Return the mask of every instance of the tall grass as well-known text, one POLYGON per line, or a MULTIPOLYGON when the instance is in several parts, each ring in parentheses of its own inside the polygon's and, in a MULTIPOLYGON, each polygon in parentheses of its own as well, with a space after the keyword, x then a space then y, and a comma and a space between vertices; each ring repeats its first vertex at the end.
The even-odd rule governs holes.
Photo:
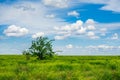
POLYGON ((120 57, 118 56, 57 56, 50 60, 45 60, 39 61, 41 60, 36 60, 36 58, 32 56, 30 60, 26 60, 25 56, 19 55, 1 55, 0 58, 0 80, 119 80, 120 78, 120 57))

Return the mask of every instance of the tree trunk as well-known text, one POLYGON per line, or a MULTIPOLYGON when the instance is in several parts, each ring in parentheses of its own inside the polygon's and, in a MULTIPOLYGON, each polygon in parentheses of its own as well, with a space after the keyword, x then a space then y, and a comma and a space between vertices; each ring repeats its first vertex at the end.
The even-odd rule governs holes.
POLYGON ((41 60, 43 60, 43 54, 42 53, 38 55, 38 58, 41 60))

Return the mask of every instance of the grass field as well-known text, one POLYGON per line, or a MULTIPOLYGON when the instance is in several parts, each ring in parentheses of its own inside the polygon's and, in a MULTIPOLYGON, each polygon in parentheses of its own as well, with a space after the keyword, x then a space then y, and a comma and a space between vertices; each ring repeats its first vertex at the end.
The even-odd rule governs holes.
POLYGON ((35 59, 37 58, 33 57, 32 56, 30 60, 26 60, 25 56, 19 55, 1 55, 0 58, 0 80, 120 80, 120 56, 57 56, 54 58, 50 60, 44 60, 40 61, 35 59))

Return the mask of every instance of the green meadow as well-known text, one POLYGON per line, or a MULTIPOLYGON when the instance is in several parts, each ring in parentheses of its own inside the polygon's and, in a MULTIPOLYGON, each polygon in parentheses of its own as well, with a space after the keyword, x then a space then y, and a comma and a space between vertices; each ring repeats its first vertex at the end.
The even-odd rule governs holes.
POLYGON ((26 60, 26 57, 22 55, 0 55, 0 80, 120 80, 120 56, 57 56, 52 59, 46 60, 37 60, 36 57, 31 57, 31 59, 30 60, 26 60))

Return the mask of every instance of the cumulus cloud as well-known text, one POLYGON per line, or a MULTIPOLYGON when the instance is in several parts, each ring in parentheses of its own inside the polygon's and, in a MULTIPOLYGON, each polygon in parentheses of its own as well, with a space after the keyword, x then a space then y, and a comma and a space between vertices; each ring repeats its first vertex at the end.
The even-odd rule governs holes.
POLYGON ((86 29, 89 30, 95 30, 96 28, 95 29, 95 24, 96 22, 92 19, 88 19, 85 23, 86 29))
POLYGON ((86 28, 82 27, 81 28, 77 30, 77 34, 85 34, 86 32, 86 28))
POLYGON ((54 28, 57 32, 57 34, 64 34, 61 36, 57 36, 54 38, 59 39, 64 39, 70 36, 65 37, 67 36, 63 36, 67 34, 75 35, 79 35, 77 36, 82 35, 84 35, 84 37, 87 33, 88 38, 93 39, 98 39, 99 37, 100 36, 96 36, 95 32, 92 31, 97 29, 95 28, 94 24, 96 23, 93 19, 89 19, 84 23, 83 21, 79 20, 78 20, 74 23, 59 27, 54 27, 54 28))
MULTIPOLYGON (((78 20, 74 23, 65 25, 65 26, 58 27, 54 27, 54 31, 55 30, 59 31, 63 33, 63 32, 67 33, 65 32, 69 33, 73 31, 75 31, 81 28, 82 30, 83 21, 79 20, 78 20)), ((58 31, 58 33, 59 33, 59 32, 58 31)))
POLYGON ((68 1, 70 0, 42 0, 42 1, 44 4, 45 5, 51 6, 59 8, 64 8, 68 7, 68 1))
POLYGON ((43 37, 45 34, 43 32, 39 32, 34 34, 33 33, 32 38, 43 37))
POLYGON ((85 24, 90 25, 96 24, 94 23, 96 22, 92 19, 87 19, 89 20, 86 20, 85 24))
POLYGON ((68 44, 67 46, 66 44, 66 48, 70 49, 74 47, 73 46, 72 44, 68 44))
POLYGON ((87 34, 87 36, 91 39, 98 39, 99 37, 98 35, 97 37, 93 31, 89 31, 87 34))
POLYGON ((61 27, 60 30, 69 31, 77 30, 78 29, 83 25, 83 21, 79 20, 78 19, 75 23, 69 24, 61 27))
POLYGON ((83 22, 84 21, 79 20, 77 20, 76 23, 71 24, 70 26, 71 30, 78 30, 81 26, 82 28, 83 22))
MULTIPOLYGON (((56 34, 63 34, 60 36, 57 35, 57 36, 55 36, 55 39, 60 40, 60 39, 64 39, 72 35, 71 35, 73 32, 75 32, 80 29, 81 26, 82 27, 83 23, 81 20, 76 21, 75 23, 69 24, 64 26, 61 26, 61 27, 54 27, 54 28, 57 32, 56 34)), ((82 30, 81 33, 83 33, 82 30)), ((81 28, 82 29, 82 28, 81 28)))
POLYGON ((84 21, 78 20, 76 21, 76 22, 69 25, 64 26, 60 29, 65 30, 78 30, 81 26, 82 28, 83 22, 84 21))
POLYGON ((9 27, 3 31, 5 32, 2 32, 7 36, 13 36, 17 37, 26 35, 28 33, 28 29, 24 28, 14 25, 9 25, 11 26, 7 26, 9 27))
POLYGON ((87 30, 95 30, 96 29, 94 25, 88 25, 87 28, 87 30))
POLYGON ((87 36, 91 37, 95 35, 95 33, 91 31, 90 30, 87 34, 87 36))
POLYGON ((119 38, 117 33, 114 33, 111 38, 113 40, 117 40, 119 38))
POLYGON ((67 15, 70 16, 79 17, 80 14, 76 11, 71 11, 70 13, 69 11, 67 15))

